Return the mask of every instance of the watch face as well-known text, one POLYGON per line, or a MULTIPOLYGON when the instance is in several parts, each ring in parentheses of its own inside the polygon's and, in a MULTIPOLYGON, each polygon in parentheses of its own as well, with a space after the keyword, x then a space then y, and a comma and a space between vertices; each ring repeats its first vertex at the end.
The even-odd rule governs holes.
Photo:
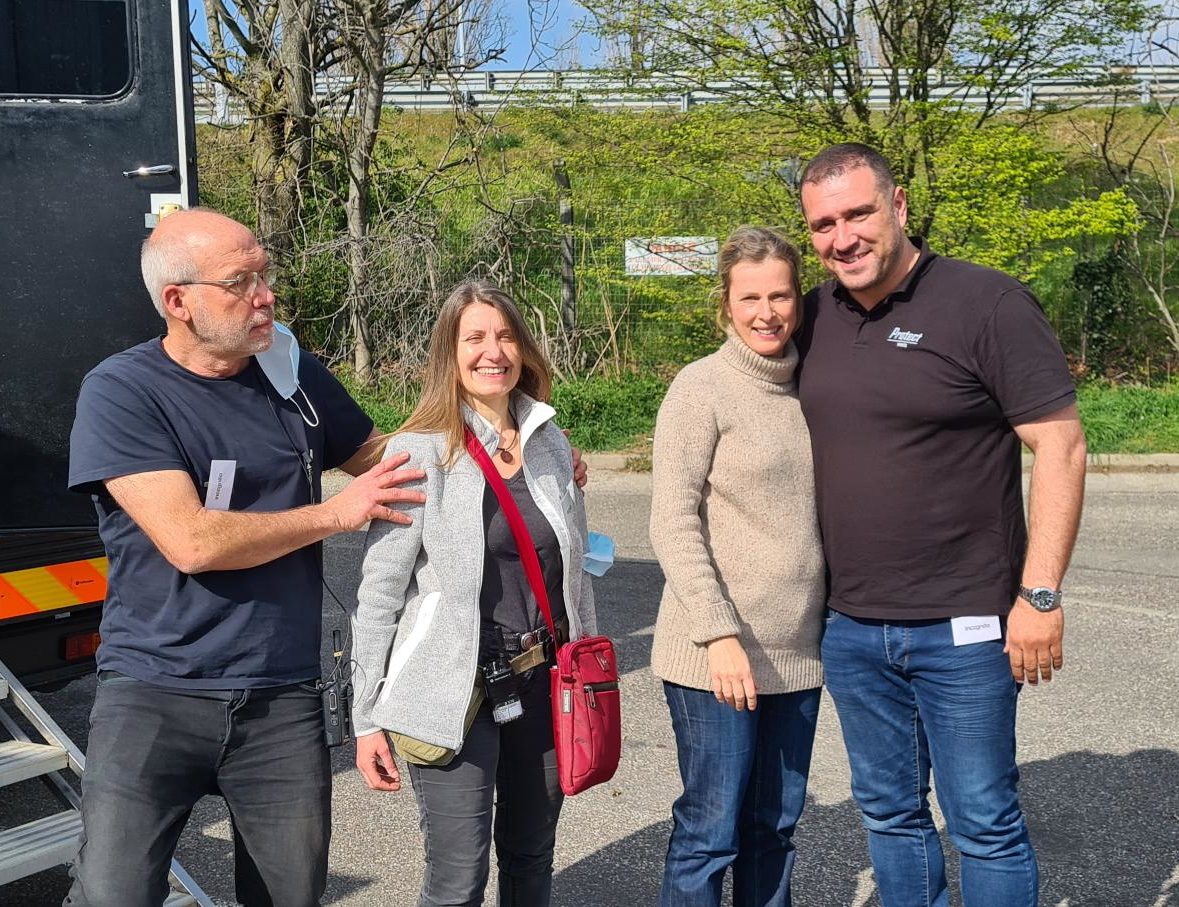
POLYGON ((1034 589, 1028 590, 1025 597, 1033 607, 1040 611, 1044 612, 1054 610, 1059 604, 1059 594, 1051 589, 1039 587, 1034 589))

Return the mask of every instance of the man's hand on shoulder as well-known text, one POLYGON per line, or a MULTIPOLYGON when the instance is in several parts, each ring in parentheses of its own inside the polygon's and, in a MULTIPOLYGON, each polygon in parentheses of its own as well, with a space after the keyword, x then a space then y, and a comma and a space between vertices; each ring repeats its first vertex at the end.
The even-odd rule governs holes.
POLYGON ((238 570, 259 566, 338 532, 358 529, 374 517, 404 524, 413 522, 408 514, 390 509, 395 504, 421 504, 425 499, 423 492, 400 487, 425 478, 422 469, 403 469, 409 454, 399 453, 371 468, 326 503, 278 511, 209 510, 202 505, 192 478, 182 470, 166 470, 128 475, 105 480, 106 489, 173 567, 185 575, 217 570, 238 570))
POLYGON ((1054 672, 1063 669, 1063 642, 1064 620, 1063 611, 1059 608, 1046 612, 1039 611, 1018 597, 1008 616, 1005 651, 1009 657, 1013 675, 1017 683, 1037 684, 1041 678, 1046 682, 1051 680, 1054 672))
POLYGON ((358 476, 324 505, 331 508, 340 531, 356 531, 371 519, 382 519, 401 524, 409 524, 413 521, 408 514, 391 508, 393 504, 423 504, 426 496, 420 491, 400 487, 406 484, 423 480, 426 472, 416 468, 401 469, 409 460, 409 453, 399 452, 387 458, 358 476))
MULTIPOLYGON (((571 445, 571 452, 574 481, 580 489, 584 489, 588 479, 588 467, 583 458, 581 450, 577 447, 571 445)), ((562 433, 568 439, 570 435, 569 429, 562 429, 562 433)))

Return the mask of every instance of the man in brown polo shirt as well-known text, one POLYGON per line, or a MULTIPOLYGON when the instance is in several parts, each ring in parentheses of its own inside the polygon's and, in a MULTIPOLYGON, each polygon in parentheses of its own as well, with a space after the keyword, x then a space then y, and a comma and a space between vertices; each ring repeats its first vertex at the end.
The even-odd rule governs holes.
POLYGON ((830 574, 829 610, 822 651, 827 683, 839 714, 883 907, 948 904, 943 855, 927 802, 931 769, 949 834, 961 854, 962 897, 965 906, 1035 907, 1039 872, 1018 800, 1014 727, 1018 686, 1048 679, 1064 665, 1060 587, 1075 540, 1083 496, 1085 445, 1064 355, 1036 300, 1020 283, 999 272, 939 256, 905 234, 908 201, 879 152, 859 144, 828 147, 811 161, 802 176, 801 201, 815 251, 833 277, 806 296, 799 395, 812 437, 819 515, 830 574), (1020 469, 1021 441, 1035 456, 1030 493, 1030 535, 1024 523, 1020 469))

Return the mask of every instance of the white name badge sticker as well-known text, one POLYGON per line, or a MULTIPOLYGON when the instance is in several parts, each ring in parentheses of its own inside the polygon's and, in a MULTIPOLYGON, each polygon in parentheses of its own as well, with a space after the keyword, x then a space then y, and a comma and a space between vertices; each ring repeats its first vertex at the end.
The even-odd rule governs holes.
POLYGON ((1001 637, 1000 618, 996 615, 981 617, 958 617, 951 620, 954 645, 959 646, 997 639, 1001 637))
POLYGON ((236 460, 214 460, 211 461, 209 478, 204 505, 206 509, 224 511, 229 510, 236 469, 236 460))

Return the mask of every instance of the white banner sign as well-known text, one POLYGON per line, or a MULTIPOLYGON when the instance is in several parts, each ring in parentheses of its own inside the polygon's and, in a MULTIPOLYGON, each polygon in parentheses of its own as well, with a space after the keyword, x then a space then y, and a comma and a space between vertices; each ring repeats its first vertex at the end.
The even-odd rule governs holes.
POLYGON ((719 244, 715 237, 661 237, 626 239, 625 244, 625 273, 629 276, 664 275, 699 275, 716 273, 719 244))

